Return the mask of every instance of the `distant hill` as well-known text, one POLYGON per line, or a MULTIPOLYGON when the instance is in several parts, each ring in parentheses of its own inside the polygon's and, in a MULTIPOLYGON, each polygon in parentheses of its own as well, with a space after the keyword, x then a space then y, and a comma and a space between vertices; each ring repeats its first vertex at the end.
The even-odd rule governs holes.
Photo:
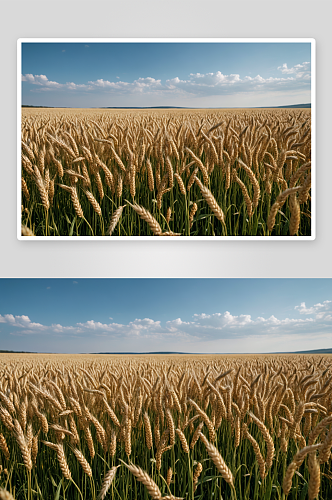
POLYGON ((51 106, 42 106, 26 105, 22 105, 23 108, 55 108, 51 106))
MULTIPOLYGON (((170 351, 155 351, 153 352, 109 352, 79 353, 79 354, 102 355, 189 355, 212 354, 221 355, 223 354, 244 355, 247 353, 198 353, 170 351)), ((321 349, 309 350, 297 351, 279 352, 259 353, 262 354, 332 354, 332 348, 328 348, 326 349, 321 349)), ((0 353, 35 354, 46 354, 42 353, 26 351, 0 350, 0 353)), ((251 354, 256 354, 254 353, 248 353, 251 354)))
MULTIPOLYGON (((102 354, 109 355, 151 355, 160 354, 165 355, 165 354, 169 355, 173 354, 174 355, 179 355, 212 354, 220 355, 225 354, 232 354, 236 355, 239 354, 244 355, 247 353, 201 353, 181 352, 163 351, 158 352, 105 352, 91 353, 89 354, 104 355, 102 354)), ((332 354, 332 347, 327 349, 322 349, 302 351, 277 352, 261 353, 259 354, 332 354)), ((251 354, 256 354, 254 353, 248 353, 251 354)))
MULTIPOLYGON (((241 108, 234 107, 230 107, 202 108, 196 108, 173 106, 156 106, 152 107, 103 107, 99 109, 246 109, 246 107, 239 107, 241 108)), ((311 108, 311 103, 307 103, 305 104, 298 104, 282 106, 268 106, 260 107, 257 109, 269 108, 267 109, 274 108, 311 108)), ((251 108, 250 106, 248 109, 255 109, 256 107, 251 108)))
POLYGON ((280 106, 276 106, 276 108, 311 108, 311 103, 308 103, 304 104, 298 104, 292 105, 280 106))
POLYGON ((127 106, 129 107, 102 107, 97 109, 193 109, 191 108, 182 107, 176 106, 162 106, 144 107, 133 107, 127 106))
MULTIPOLYGON (((197 109, 195 108, 188 108, 176 106, 161 106, 147 107, 121 106, 118 106, 114 107, 102 107, 80 108, 74 108, 77 109, 197 109)), ((22 108, 50 108, 54 109, 59 108, 64 109, 68 108, 69 109, 74 109, 67 106, 53 107, 55 106, 46 106, 26 105, 22 105, 22 108)))
POLYGON ((32 353, 36 354, 36 352, 19 351, 6 350, 0 350, 0 353, 32 353))
MULTIPOLYGON (((81 108, 75 108, 78 109, 246 109, 246 107, 229 107, 201 108, 197 108, 174 106, 160 106, 146 107, 142 107, 126 106, 128 107, 120 106, 115 107, 103 107, 81 108)), ((311 108, 311 103, 307 103, 305 104, 298 104, 282 106, 274 106, 252 107, 248 107, 248 109, 258 109, 289 108, 311 108)), ((59 107, 46 106, 22 105, 22 108, 48 108, 55 109, 59 107)), ((67 106, 59 108, 70 109, 74 109, 67 106)))
POLYGON ((327 348, 329 349, 319 349, 315 350, 301 351, 297 351, 293 353, 295 354, 332 354, 332 348, 327 348))
POLYGON ((175 352, 162 351, 158 352, 108 352, 90 353, 93 354, 97 354, 116 355, 145 355, 164 354, 162 355, 169 354, 194 354, 196 353, 179 352, 175 352))

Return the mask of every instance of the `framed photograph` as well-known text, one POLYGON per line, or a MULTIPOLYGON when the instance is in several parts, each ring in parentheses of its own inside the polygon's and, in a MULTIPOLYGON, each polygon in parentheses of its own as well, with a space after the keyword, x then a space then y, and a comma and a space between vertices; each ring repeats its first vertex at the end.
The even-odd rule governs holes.
POLYGON ((214 39, 18 39, 17 98, 18 102, 17 159, 18 176, 17 197, 17 236, 19 240, 44 239, 162 239, 261 240, 314 240, 316 235, 315 152, 315 39, 214 39))

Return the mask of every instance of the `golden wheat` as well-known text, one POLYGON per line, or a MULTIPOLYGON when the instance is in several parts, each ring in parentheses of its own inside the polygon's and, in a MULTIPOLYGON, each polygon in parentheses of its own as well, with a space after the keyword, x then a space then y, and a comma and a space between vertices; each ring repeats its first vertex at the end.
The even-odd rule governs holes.
POLYGON ((21 129, 22 137, 22 172, 21 181, 22 225, 40 235, 105 235, 105 226, 112 233, 119 219, 124 199, 129 199, 128 216, 119 228, 118 235, 142 236, 151 235, 166 236, 174 232, 182 236, 225 235, 311 235, 311 135, 310 110, 209 110, 129 111, 67 110, 63 113, 53 110, 23 109, 21 129), (142 229, 135 212, 149 224, 142 229), (71 226, 75 215, 78 219, 74 232, 71 226), (214 217, 223 224, 210 224, 214 217))

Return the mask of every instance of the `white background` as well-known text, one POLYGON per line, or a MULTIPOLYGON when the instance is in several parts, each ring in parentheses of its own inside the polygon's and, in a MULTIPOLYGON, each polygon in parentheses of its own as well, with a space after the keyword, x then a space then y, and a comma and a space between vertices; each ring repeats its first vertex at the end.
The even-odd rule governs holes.
POLYGON ((2 20, 0 54, 1 117, 0 122, 1 151, 0 176, 0 277, 312 277, 332 277, 332 165, 330 152, 331 144, 331 91, 332 87, 331 56, 332 42, 330 26, 332 2, 323 0, 253 1, 170 0, 96 1, 69 0, 65 1, 10 1, 1 1, 0 13, 2 20), (172 238, 166 241, 116 241, 18 241, 16 235, 16 182, 16 39, 25 37, 120 38, 140 37, 207 38, 271 37, 316 38, 317 115, 316 158, 317 221, 315 241, 178 241, 172 238))

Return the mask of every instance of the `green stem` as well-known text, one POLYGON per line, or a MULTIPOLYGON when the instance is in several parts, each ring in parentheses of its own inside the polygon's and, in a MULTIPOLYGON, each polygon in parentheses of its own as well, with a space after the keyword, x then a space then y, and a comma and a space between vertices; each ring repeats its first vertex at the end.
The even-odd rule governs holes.
POLYGON ((92 234, 93 237, 94 235, 94 233, 92 228, 88 221, 84 218, 86 217, 83 217, 84 221, 86 222, 90 229, 92 234))

